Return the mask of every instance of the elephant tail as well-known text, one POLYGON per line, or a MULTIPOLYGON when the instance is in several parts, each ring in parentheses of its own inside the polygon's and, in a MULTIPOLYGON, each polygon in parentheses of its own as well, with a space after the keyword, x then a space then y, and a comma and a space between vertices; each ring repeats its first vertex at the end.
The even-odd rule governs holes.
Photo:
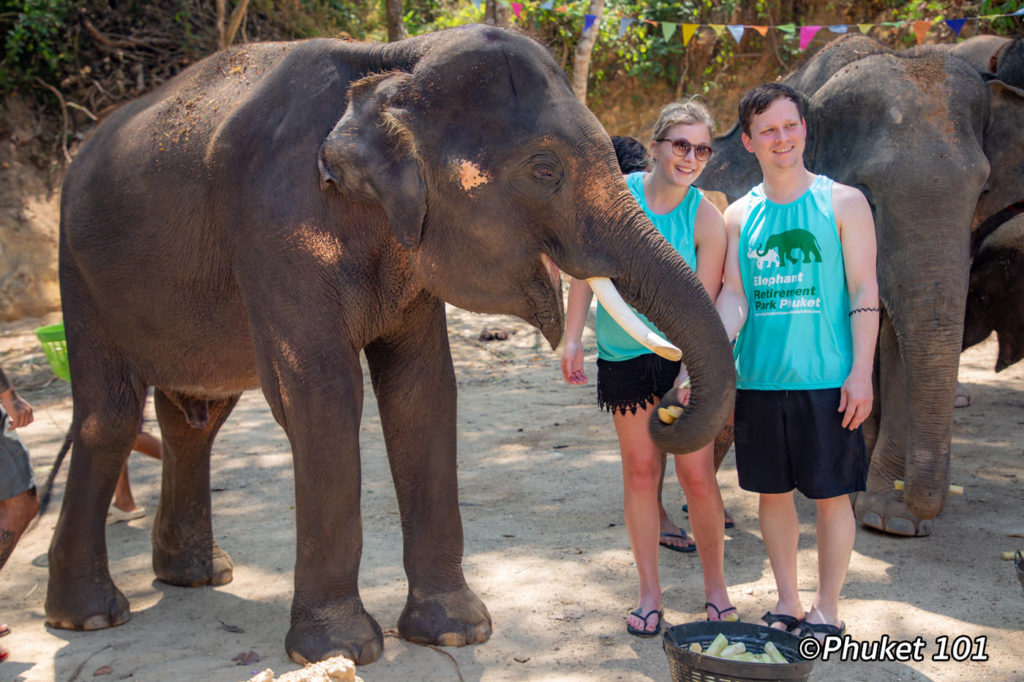
POLYGON ((47 479, 38 494, 39 504, 38 511, 36 519, 41 518, 46 511, 52 495, 55 479, 72 444, 72 430, 69 428, 64 440, 63 444, 47 477, 47 479))

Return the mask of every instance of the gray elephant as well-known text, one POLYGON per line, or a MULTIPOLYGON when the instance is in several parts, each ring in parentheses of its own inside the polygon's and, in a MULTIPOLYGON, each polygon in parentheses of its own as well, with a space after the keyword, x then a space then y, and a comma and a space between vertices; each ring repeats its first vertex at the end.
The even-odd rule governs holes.
POLYGON ((995 371, 1000 372, 1024 358, 1024 215, 1018 215, 1003 223, 983 238, 977 246, 970 270, 970 279, 964 325, 963 349, 984 341, 994 330, 998 338, 998 350, 995 371))
MULTIPOLYGON (((969 263, 970 228, 1022 198, 1022 135, 1019 124, 1024 108, 1021 93, 999 81, 986 82, 967 62, 949 53, 895 53, 863 36, 848 36, 832 42, 785 81, 809 96, 807 167, 863 190, 873 207, 878 241, 878 274, 883 311, 877 359, 875 412, 864 426, 871 457, 867 491, 857 496, 856 516, 866 525, 900 535, 926 535, 945 502, 948 487, 953 398, 962 335, 969 263), (894 479, 906 480, 904 493, 894 490, 894 479)), ((755 160, 742 148, 738 126, 715 141, 716 153, 702 176, 702 188, 724 192, 733 201, 761 179, 755 160)))
POLYGON ((297 663, 343 654, 363 664, 382 652, 382 630, 361 603, 357 582, 361 549, 359 427, 363 399, 360 352, 366 351, 400 509, 409 591, 397 628, 409 640, 447 645, 483 642, 491 633, 490 615, 465 581, 456 471, 456 385, 446 332, 444 301, 478 312, 516 314, 537 327, 553 346, 561 339, 563 316, 557 267, 578 278, 610 278, 624 299, 665 331, 690 369, 694 394, 685 417, 659 434, 676 451, 687 452, 715 437, 729 415, 735 378, 725 331, 699 281, 630 198, 606 132, 574 95, 561 69, 543 46, 512 32, 474 25, 384 46, 330 40, 246 45, 208 57, 150 95, 121 108, 99 127, 68 169, 61 202, 60 278, 72 380, 74 450, 63 504, 50 550, 46 618, 55 628, 94 629, 118 625, 130 618, 129 605, 109 575, 104 529, 107 505, 139 424, 146 386, 154 386, 164 446, 161 497, 152 532, 154 570, 159 580, 176 585, 221 584, 231 579, 232 563, 213 538, 208 462, 214 437, 244 390, 259 386, 290 441, 294 460, 297 524, 295 586, 286 650, 297 663))

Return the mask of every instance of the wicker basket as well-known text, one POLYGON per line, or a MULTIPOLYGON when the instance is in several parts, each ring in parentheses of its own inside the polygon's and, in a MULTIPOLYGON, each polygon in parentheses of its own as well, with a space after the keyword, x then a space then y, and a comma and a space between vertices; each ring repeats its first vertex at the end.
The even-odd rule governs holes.
POLYGON ((808 680, 814 661, 803 659, 798 652, 799 639, 793 634, 750 623, 697 621, 667 628, 664 637, 664 648, 668 657, 672 682, 762 682, 770 680, 799 681, 808 680), (791 662, 787 664, 773 664, 726 660, 692 652, 687 648, 691 642, 699 642, 705 649, 719 633, 725 635, 731 643, 742 642, 748 651, 762 653, 767 642, 773 642, 781 654, 791 662))
POLYGON ((35 333, 41 344, 45 355, 54 373, 60 378, 66 381, 70 381, 70 377, 64 327, 62 322, 57 324, 45 326, 35 329, 35 333))

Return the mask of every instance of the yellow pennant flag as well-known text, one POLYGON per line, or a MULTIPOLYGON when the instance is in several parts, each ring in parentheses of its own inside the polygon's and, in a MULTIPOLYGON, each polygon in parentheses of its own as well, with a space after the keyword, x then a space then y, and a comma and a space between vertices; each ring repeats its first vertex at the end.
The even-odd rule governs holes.
POLYGON ((874 26, 873 24, 856 24, 861 33, 866 35, 874 26))
POLYGON ((683 43, 685 47, 689 42, 692 38, 699 26, 698 24, 690 24, 684 23, 682 26, 682 31, 683 43))
POLYGON ((922 20, 914 21, 912 26, 918 45, 922 43, 923 38, 930 29, 932 25, 932 21, 922 20))
POLYGON ((711 27, 715 33, 717 38, 721 38, 723 34, 726 29, 726 26, 722 24, 710 24, 710 28, 711 27))

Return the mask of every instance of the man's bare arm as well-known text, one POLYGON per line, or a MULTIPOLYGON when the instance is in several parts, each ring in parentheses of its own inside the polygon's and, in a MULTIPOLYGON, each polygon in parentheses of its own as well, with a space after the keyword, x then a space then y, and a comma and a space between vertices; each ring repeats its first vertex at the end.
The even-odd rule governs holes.
POLYGON ((833 204, 841 242, 851 309, 850 321, 853 344, 853 364, 850 374, 843 385, 839 410, 844 412, 843 427, 856 429, 870 415, 873 398, 872 373, 879 326, 878 287, 876 273, 876 238, 873 217, 867 200, 859 190, 836 183, 833 195, 833 204))

